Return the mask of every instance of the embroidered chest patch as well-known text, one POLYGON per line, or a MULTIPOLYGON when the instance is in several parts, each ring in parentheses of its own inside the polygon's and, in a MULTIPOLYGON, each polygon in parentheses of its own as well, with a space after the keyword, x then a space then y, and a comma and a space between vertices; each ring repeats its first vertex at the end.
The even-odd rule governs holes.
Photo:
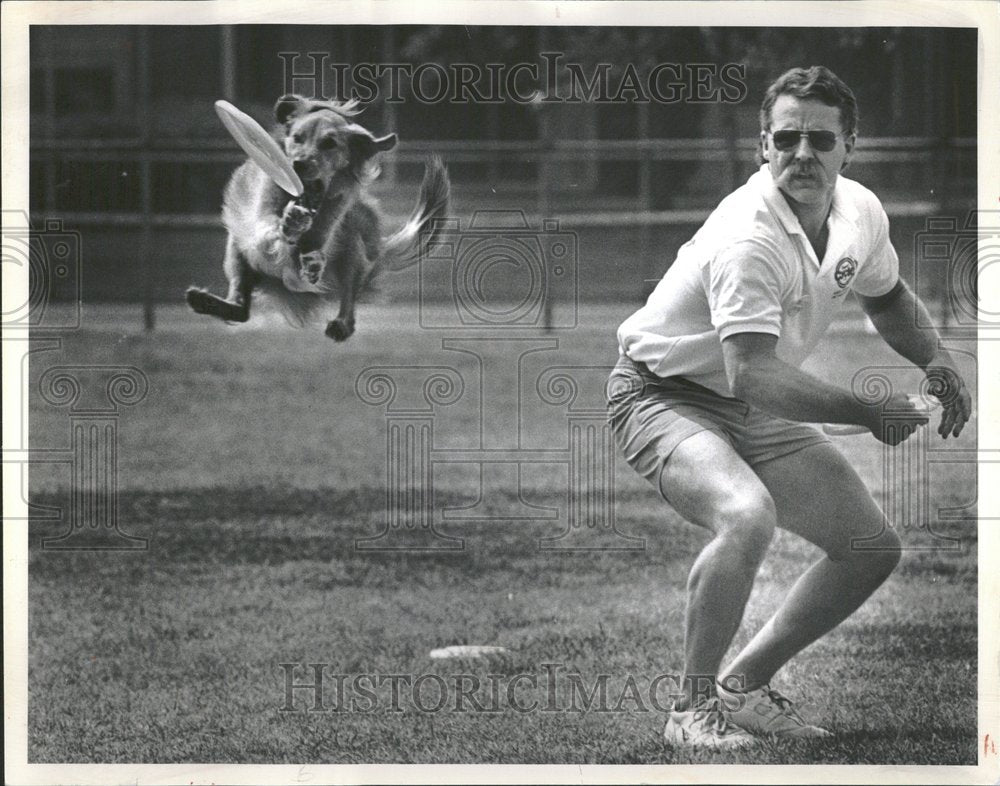
POLYGON ((840 289, 845 289, 853 278, 856 272, 858 264, 852 257, 843 257, 836 265, 834 272, 834 278, 837 284, 840 289))

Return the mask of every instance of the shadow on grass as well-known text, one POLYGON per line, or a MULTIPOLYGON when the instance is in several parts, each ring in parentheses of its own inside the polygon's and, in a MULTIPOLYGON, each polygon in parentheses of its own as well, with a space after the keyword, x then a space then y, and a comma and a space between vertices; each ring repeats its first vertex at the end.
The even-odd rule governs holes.
POLYGON ((744 751, 720 751, 671 748, 656 737, 622 752, 621 756, 602 758, 600 764, 818 764, 975 765, 977 761, 977 739, 966 728, 951 726, 919 728, 901 726, 896 729, 889 729, 841 732, 827 740, 761 739, 755 747, 744 751))

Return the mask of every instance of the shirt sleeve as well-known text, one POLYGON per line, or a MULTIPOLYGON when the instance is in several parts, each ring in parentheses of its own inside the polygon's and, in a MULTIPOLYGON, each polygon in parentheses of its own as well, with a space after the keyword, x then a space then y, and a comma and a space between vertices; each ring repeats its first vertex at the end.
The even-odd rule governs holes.
POLYGON ((783 310, 782 305, 783 282, 786 277, 779 260, 762 245, 746 240, 722 250, 705 268, 705 283, 712 321, 720 340, 737 333, 758 332, 780 336, 783 310))
POLYGON ((875 297, 888 293, 895 285, 899 277, 899 269, 898 256, 889 238, 889 222, 884 210, 879 205, 878 210, 877 227, 871 253, 860 267, 853 288, 856 293, 868 297, 875 297))

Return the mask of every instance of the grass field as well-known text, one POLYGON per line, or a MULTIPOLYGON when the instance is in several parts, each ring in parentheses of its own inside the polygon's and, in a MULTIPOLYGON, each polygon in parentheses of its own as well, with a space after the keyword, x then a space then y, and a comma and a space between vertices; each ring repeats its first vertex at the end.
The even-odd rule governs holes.
MULTIPOLYGON (((615 327, 632 306, 582 308, 578 328, 555 334, 559 346, 530 354, 513 340, 481 341, 481 359, 441 347, 453 334, 419 329, 415 308, 362 307, 358 334, 340 346, 313 332, 255 326, 238 329, 166 309, 155 334, 140 334, 134 311, 88 311, 83 329, 64 338, 61 348, 32 355, 32 379, 54 365, 120 365, 138 367, 149 381, 149 395, 118 418, 119 517, 123 531, 150 539, 147 551, 57 552, 40 548, 40 539, 64 531, 62 521, 33 521, 30 532, 29 762, 147 762, 872 763, 971 764, 976 762, 977 588, 976 525, 955 521, 937 528, 960 539, 955 551, 910 521, 896 523, 908 548, 898 571, 852 619, 787 665, 775 682, 808 716, 836 731, 833 741, 766 743, 744 754, 673 751, 661 742, 663 713, 628 692, 680 669, 684 580, 706 536, 678 519, 620 459, 615 467, 616 518, 622 533, 645 540, 642 550, 546 551, 538 543, 566 526, 566 468, 538 465, 523 474, 521 491, 497 481, 482 498, 487 521, 442 521, 441 532, 465 539, 461 551, 429 553, 359 552, 354 539, 378 535, 385 516, 386 418, 384 408, 363 403, 354 389, 359 373, 371 366, 441 365, 455 368, 466 384, 457 402, 436 411, 435 446, 460 449, 510 440, 509 423, 522 423, 522 448, 553 448, 567 443, 565 407, 526 403, 539 368, 612 365, 615 327), (518 684, 520 706, 539 703, 533 711, 472 711, 473 702, 432 711, 437 679, 425 678, 427 699, 393 708, 383 685, 376 701, 311 713, 312 693, 297 689, 287 705, 285 664, 326 664, 328 675, 439 675, 447 684, 518 684), (512 652, 486 660, 432 661, 430 649, 460 643, 502 645, 512 652), (610 698, 604 711, 575 711, 569 674, 589 688, 605 678, 610 698), (524 521, 512 516, 526 504, 559 509, 559 519, 524 521), (561 674, 550 698, 545 675, 561 674)), ((816 549, 781 533, 760 573, 737 645, 762 623, 816 549)), ((858 331, 832 336, 812 369, 844 383, 861 366, 899 363, 873 336, 858 331)), ((932 510, 975 502, 975 464, 937 463, 929 482, 932 510)), ((472 504, 479 497, 478 467, 458 465, 434 476, 434 509, 472 504)), ((63 448, 70 438, 67 413, 35 396, 30 411, 32 448, 63 448)), ((879 500, 884 490, 883 452, 873 438, 839 439, 879 500)), ((32 502, 65 507, 69 482, 63 469, 41 466, 32 470, 32 502)), ((975 421, 955 446, 975 447, 975 421)), ((293 672, 298 684, 313 679, 305 665, 293 672)), ((325 702, 334 705, 336 683, 330 676, 325 702)), ((544 335, 523 330, 510 338, 539 339, 544 335)))

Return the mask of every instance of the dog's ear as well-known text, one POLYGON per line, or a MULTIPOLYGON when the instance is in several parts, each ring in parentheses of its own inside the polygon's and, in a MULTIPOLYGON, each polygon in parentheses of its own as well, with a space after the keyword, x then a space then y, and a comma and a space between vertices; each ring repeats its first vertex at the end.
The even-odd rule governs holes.
POLYGON ((395 134, 390 134, 380 138, 376 138, 363 127, 351 124, 348 129, 348 145, 350 153, 350 165, 355 179, 362 183, 369 182, 377 176, 379 167, 375 160, 376 154, 392 149, 398 140, 395 134))
POLYGON ((375 147, 377 152, 385 152, 394 148, 398 140, 396 134, 391 133, 383 137, 374 139, 375 147))
POLYGON ((279 98, 275 105, 274 110, 275 118, 279 124, 284 124, 292 117, 305 111, 308 103, 307 99, 295 94, 287 94, 279 98))
POLYGON ((350 128, 349 135, 349 144, 352 160, 365 161, 371 159, 378 153, 390 150, 397 144, 397 136, 393 133, 380 138, 375 138, 364 128, 355 125, 350 128))

